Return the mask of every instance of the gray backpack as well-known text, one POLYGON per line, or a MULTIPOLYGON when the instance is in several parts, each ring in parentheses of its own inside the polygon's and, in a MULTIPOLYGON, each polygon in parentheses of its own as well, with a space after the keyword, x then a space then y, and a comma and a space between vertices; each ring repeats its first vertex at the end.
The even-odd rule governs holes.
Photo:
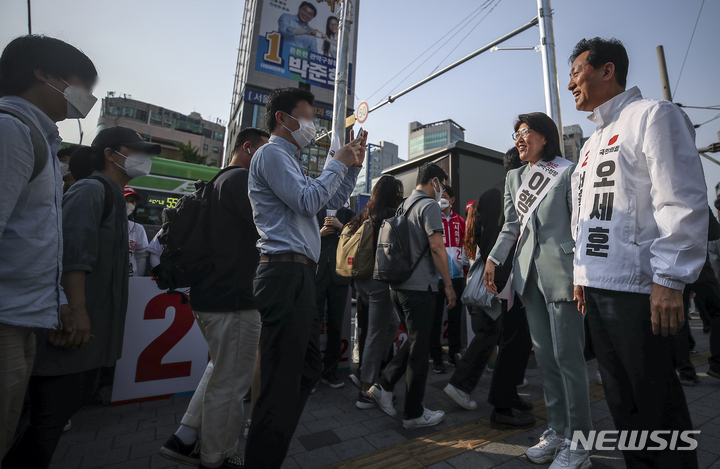
POLYGON ((430 197, 422 197, 417 199, 405 210, 403 204, 399 207, 395 217, 384 220, 379 230, 373 279, 392 284, 401 284, 408 281, 429 248, 429 242, 418 259, 412 262, 410 248, 410 225, 407 219, 407 215, 417 202, 424 199, 433 199, 430 197))
POLYGON ((48 145, 46 140, 41 131, 24 115, 14 109, 3 106, 0 106, 0 113, 8 114, 14 117, 24 124, 29 128, 31 141, 33 147, 34 157, 34 162, 32 174, 28 182, 33 181, 45 167, 48 161, 48 145))

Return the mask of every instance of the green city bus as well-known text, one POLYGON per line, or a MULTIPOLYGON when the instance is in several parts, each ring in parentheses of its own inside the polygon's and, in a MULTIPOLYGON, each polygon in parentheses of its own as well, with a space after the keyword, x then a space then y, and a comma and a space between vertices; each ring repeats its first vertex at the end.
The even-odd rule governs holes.
POLYGON ((135 221, 145 227, 149 239, 153 238, 162 225, 162 212, 164 208, 174 208, 180 198, 184 195, 195 192, 195 182, 199 180, 210 181, 221 169, 152 156, 152 167, 150 175, 137 178, 132 180, 129 185, 137 191, 143 199, 136 204, 135 221))

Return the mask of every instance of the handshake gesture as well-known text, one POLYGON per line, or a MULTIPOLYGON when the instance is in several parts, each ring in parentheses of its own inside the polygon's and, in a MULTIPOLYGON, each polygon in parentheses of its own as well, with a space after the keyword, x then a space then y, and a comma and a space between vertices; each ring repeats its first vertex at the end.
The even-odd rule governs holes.
POLYGON ((346 145, 341 148, 335 153, 334 158, 342 163, 349 168, 350 167, 361 167, 364 161, 367 138, 368 133, 365 131, 363 136, 356 138, 354 136, 354 131, 351 131, 351 141, 346 145))

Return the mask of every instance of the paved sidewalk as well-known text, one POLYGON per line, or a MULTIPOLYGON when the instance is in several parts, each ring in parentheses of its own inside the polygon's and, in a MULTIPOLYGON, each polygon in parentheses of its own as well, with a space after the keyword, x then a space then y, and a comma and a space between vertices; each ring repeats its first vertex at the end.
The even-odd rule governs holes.
MULTIPOLYGON (((425 402, 428 408, 445 410, 445 421, 435 427, 409 431, 401 427, 401 412, 393 419, 376 409, 358 410, 355 406, 358 391, 347 380, 345 388, 335 390, 321 384, 309 400, 293 439, 283 468, 393 468, 509 468, 549 467, 532 464, 524 456, 525 449, 535 444, 545 427, 541 419, 536 428, 523 432, 502 432, 489 429, 487 420, 493 408, 486 401, 491 376, 485 374, 472 396, 479 404, 476 411, 463 410, 442 392, 454 369, 448 366, 448 373, 441 375, 430 373, 425 402)), ((177 428, 190 398, 182 397, 115 407, 89 407, 74 415, 72 429, 63 435, 50 469, 79 468, 180 468, 158 454, 158 449, 177 428)), ((701 355, 695 357, 702 381, 693 388, 684 388, 695 428, 703 431, 698 437, 700 468, 720 467, 720 381, 706 375, 707 365, 708 336, 702 333, 700 321, 694 317, 690 323, 701 355)), ((600 386, 595 384, 596 364, 594 360, 587 363, 591 385, 592 417, 596 430, 614 429, 600 386)), ((531 357, 526 376, 530 386, 520 390, 521 397, 536 402, 535 416, 543 417, 542 392, 540 379, 535 360, 531 357)), ((619 452, 595 452, 592 459, 595 468, 621 468, 625 466, 619 452)), ((403 408, 404 382, 395 389, 399 400, 395 408, 403 408)))

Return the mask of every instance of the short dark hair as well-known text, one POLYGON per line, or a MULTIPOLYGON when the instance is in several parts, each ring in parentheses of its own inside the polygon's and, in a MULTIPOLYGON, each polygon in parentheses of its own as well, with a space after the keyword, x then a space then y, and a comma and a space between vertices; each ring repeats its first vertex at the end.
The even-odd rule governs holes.
POLYGON ((66 80, 73 76, 77 77, 89 85, 95 84, 97 72, 91 60, 83 53, 73 46, 55 38, 37 35, 27 35, 16 38, 6 46, 0 58, 0 96, 19 95, 31 88, 37 81, 34 74, 35 70, 66 80))
POLYGON ((236 139, 234 148, 233 153, 243 146, 245 142, 250 142, 256 149, 263 144, 261 137, 270 138, 269 133, 263 130, 256 128, 252 127, 248 127, 241 130, 236 139))
POLYGON ((447 181, 448 177, 447 173, 435 163, 425 163, 419 168, 416 183, 418 185, 424 185, 430 182, 432 179, 437 177, 441 181, 447 181))
POLYGON ((305 6, 306 6, 313 10, 314 14, 314 17, 317 16, 317 11, 316 7, 312 4, 306 1, 303 1, 298 8, 299 9, 305 6))
POLYGON ((296 88, 289 87, 274 89, 270 94, 267 101, 265 119, 266 128, 269 132, 273 132, 277 126, 275 115, 278 110, 290 115, 300 101, 305 101, 312 105, 314 104, 314 95, 309 91, 303 90, 296 88))
POLYGON ((542 157, 542 161, 551 161, 557 156, 561 156, 561 152, 559 140, 559 133, 555 122, 548 116, 544 113, 540 112, 519 115, 517 121, 515 122, 514 129, 517 132, 521 124, 524 123, 532 130, 541 134, 546 138, 546 143, 543 148, 542 157))
POLYGON ((87 178, 96 171, 100 171, 105 168, 104 148, 98 147, 94 148, 86 146, 81 146, 73 152, 69 164, 69 170, 75 180, 78 181, 87 178))
POLYGON ((513 146, 506 152, 503 158, 503 164, 506 172, 509 172, 511 170, 516 169, 521 167, 523 163, 519 156, 519 151, 517 147, 513 146))
POLYGON ((70 144, 58 149, 57 154, 58 160, 67 156, 71 156, 77 149, 81 147, 80 145, 76 144, 70 144))
POLYGON ((586 62, 596 69, 608 63, 613 63, 615 67, 615 74, 618 84, 624 88, 626 87, 629 64, 629 59, 625 48, 621 41, 615 38, 607 39, 603 39, 599 37, 589 39, 583 39, 576 44, 569 59, 571 65, 583 52, 590 51, 586 62))
POLYGON ((453 188, 449 185, 445 185, 445 191, 450 198, 454 198, 455 196, 455 192, 453 188))

